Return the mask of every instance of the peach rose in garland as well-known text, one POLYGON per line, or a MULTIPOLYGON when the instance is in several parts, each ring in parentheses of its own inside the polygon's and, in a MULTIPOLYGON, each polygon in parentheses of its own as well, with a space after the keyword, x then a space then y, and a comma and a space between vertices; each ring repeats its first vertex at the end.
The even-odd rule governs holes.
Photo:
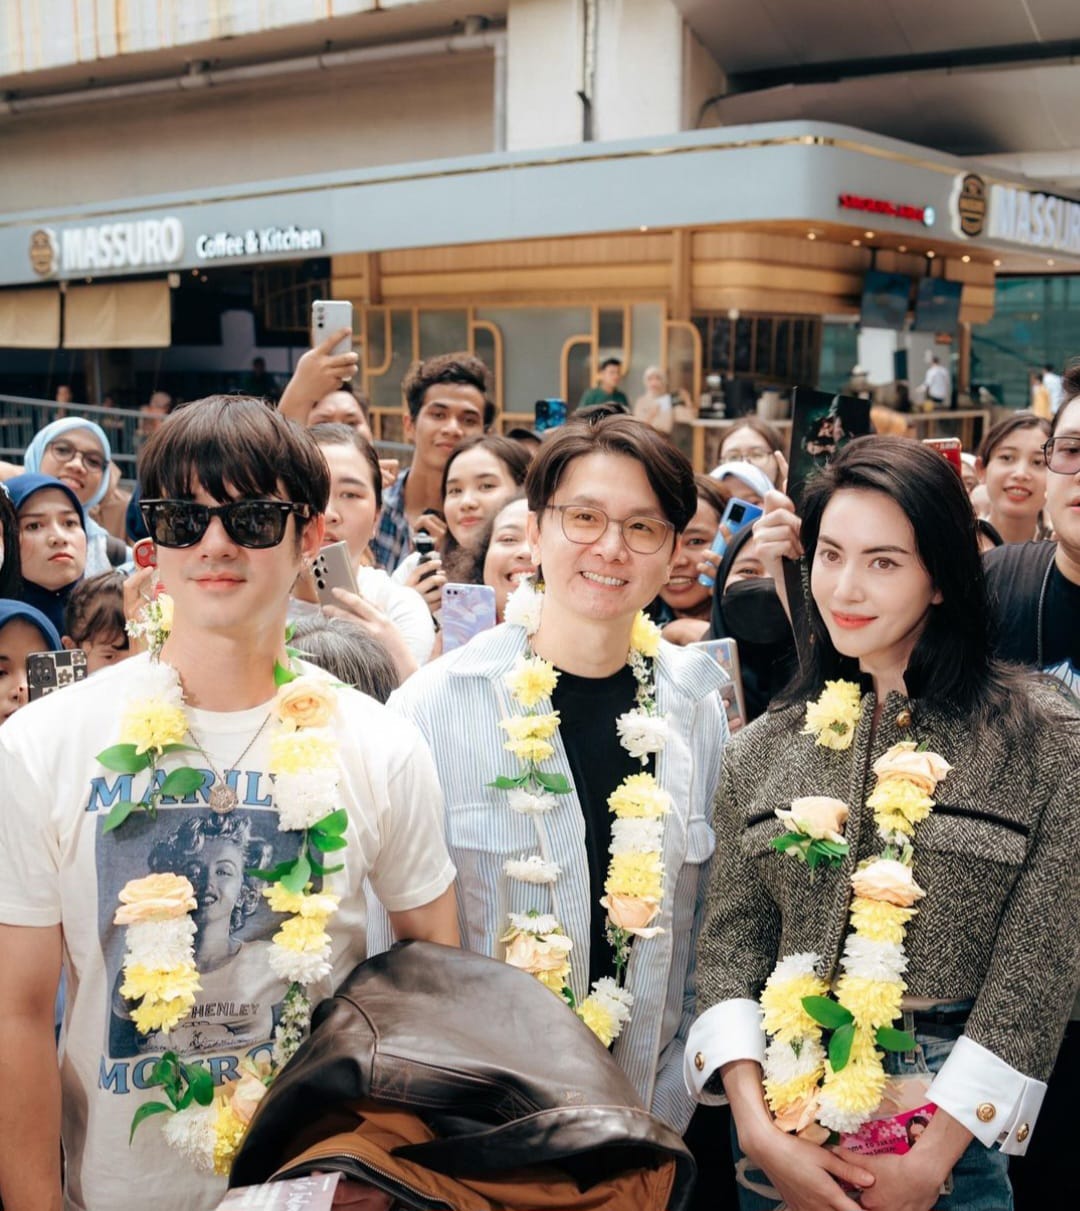
POLYGON ((654 937, 662 931, 659 927, 653 927, 652 923, 660 913, 661 900, 655 897, 635 897, 610 893, 600 900, 600 905, 606 909, 610 923, 616 928, 639 937, 648 938, 654 937))
POLYGON ((809 796, 793 799, 790 810, 776 809, 775 813, 778 818, 789 824, 799 832, 815 840, 826 840, 840 843, 844 840, 842 831, 849 815, 849 808, 843 801, 824 796, 809 796))
POLYGON ((928 750, 918 751, 914 742, 902 742, 893 746, 874 763, 873 771, 880 781, 895 778, 904 778, 914 783, 927 795, 932 795, 938 783, 948 775, 953 767, 939 754, 928 750))
POLYGON ((334 691, 325 679, 312 675, 301 675, 279 687, 273 708, 275 714, 282 724, 291 729, 324 727, 331 721, 334 710, 334 691))
POLYGON ((153 920, 161 920, 182 917, 197 907, 193 886, 187 878, 173 873, 160 873, 129 881, 119 892, 120 905, 114 917, 114 924, 131 925, 153 920))
POLYGON ((267 1091, 267 1084, 256 1072, 244 1071, 239 1080, 227 1087, 232 1111, 245 1126, 249 1124, 259 1104, 267 1091))
POLYGON ((927 894, 915 882, 911 867, 893 859, 879 858, 862 867, 853 874, 851 883, 856 896, 887 903, 908 909, 927 894))

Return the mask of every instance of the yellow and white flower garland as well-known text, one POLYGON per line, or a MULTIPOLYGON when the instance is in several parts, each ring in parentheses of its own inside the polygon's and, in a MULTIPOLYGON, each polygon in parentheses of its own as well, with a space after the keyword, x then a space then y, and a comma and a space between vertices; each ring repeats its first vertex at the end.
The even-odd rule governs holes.
MULTIPOLYGON (((503 939, 506 961, 537 976, 551 990, 563 996, 606 1047, 617 1039, 630 1015, 633 999, 624 982, 633 938, 652 938, 662 930, 654 924, 662 909, 664 818, 672 809, 671 796, 645 771, 627 777, 607 800, 614 817, 608 871, 601 903, 608 915, 607 937, 615 952, 616 975, 595 981, 587 998, 578 1006, 569 985, 572 942, 552 914, 511 914, 503 939)), ((571 792, 565 776, 538 768, 555 754, 553 738, 559 727, 559 712, 537 709, 552 696, 559 674, 550 663, 537 656, 521 656, 504 680, 514 702, 525 713, 503 720, 499 725, 508 735, 503 747, 517 757, 523 768, 518 777, 497 777, 492 785, 507 792, 510 809, 540 817, 557 805, 557 795, 571 792)), ((655 660, 659 650, 660 630, 641 613, 634 621, 628 658, 637 684, 635 708, 615 721, 622 746, 645 766, 651 754, 661 752, 668 738, 668 720, 658 713, 655 701, 655 660)), ((529 637, 539 626, 543 594, 526 580, 507 601, 506 622, 522 626, 529 637)), ((503 869, 510 878, 534 885, 553 885, 561 875, 559 867, 539 855, 507 860, 503 869)))
MULTIPOLYGON (((268 768, 273 777, 279 830, 301 834, 297 858, 261 875, 270 884, 263 892, 272 910, 286 916, 272 940, 268 965, 288 985, 281 1019, 275 1031, 272 1065, 247 1069, 238 1080, 215 1092, 208 1072, 166 1051, 148 1081, 163 1088, 169 1101, 145 1103, 137 1112, 132 1131, 150 1114, 168 1113, 163 1132, 168 1143, 201 1169, 226 1174, 260 1097, 303 1040, 310 1026, 311 1004, 307 988, 331 973, 331 942, 327 924, 338 908, 339 896, 313 889, 313 877, 329 876, 343 868, 323 866, 325 854, 346 848, 347 812, 338 808, 340 772, 336 734, 331 726, 336 708, 334 685, 319 675, 298 675, 278 665, 268 768)), ((131 1018, 141 1034, 159 1031, 165 1036, 189 1015, 200 987, 194 953, 194 890, 187 878, 167 872, 129 881, 121 891, 115 924, 126 925, 123 996, 138 1003, 131 1018)), ((182 743, 189 727, 179 677, 171 667, 153 660, 123 715, 119 743, 97 756, 103 766, 129 774, 149 769, 151 783, 142 801, 115 805, 105 831, 120 827, 130 814, 142 810, 155 816, 162 797, 188 794, 202 784, 202 773, 184 766, 172 771, 158 785, 157 766, 166 755, 191 748, 182 743)))
MULTIPOLYGON (((781 958, 767 982, 760 998, 763 1027, 769 1038, 764 1067, 764 1090, 778 1127, 823 1142, 831 1132, 853 1133, 878 1110, 886 1084, 882 1052, 913 1049, 914 1039, 891 1025, 900 1016, 907 960, 903 946, 907 924, 916 913, 915 902, 925 894, 913 878, 911 839, 917 826, 934 807, 933 792, 952 767, 939 755, 906 741, 890 748, 872 767, 878 782, 867 800, 884 847, 879 856, 861 863, 851 878, 850 928, 840 962, 842 973, 830 989, 819 973, 823 958, 811 952, 781 958), (832 1032, 825 1047, 825 1030, 832 1032)), ((808 705, 806 734, 814 734, 819 745, 840 751, 850 746, 858 719, 859 690, 852 683, 831 682, 818 702, 808 705)))

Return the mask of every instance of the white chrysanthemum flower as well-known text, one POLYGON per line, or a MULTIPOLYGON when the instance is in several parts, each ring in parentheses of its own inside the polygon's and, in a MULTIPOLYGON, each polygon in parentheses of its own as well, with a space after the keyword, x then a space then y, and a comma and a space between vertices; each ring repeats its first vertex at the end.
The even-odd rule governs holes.
POLYGON ((325 947, 317 951, 294 951, 275 943, 271 945, 268 961, 271 968, 278 977, 288 982, 308 985, 331 975, 330 948, 325 947))
POLYGON ((212 1173, 214 1168, 214 1147, 216 1138, 214 1126, 217 1115, 216 1104, 207 1107, 194 1104, 183 1110, 166 1116, 161 1131, 168 1145, 178 1152, 199 1171, 212 1173))
POLYGON ((629 1019, 634 997, 628 989, 620 987, 611 977, 603 977, 593 983, 592 995, 596 1000, 611 1016, 619 1028, 629 1019))
POLYGON ((523 580, 508 598, 504 610, 504 619, 506 623, 522 626, 528 636, 534 634, 539 626, 543 602, 543 596, 535 588, 531 580, 523 580))
POLYGON ((546 792, 535 793, 521 788, 515 788, 507 792, 508 804, 511 810, 525 815, 534 816, 544 814, 556 806, 557 801, 554 795, 546 792))
POLYGON ((810 952, 804 952, 788 956, 779 961, 770 976, 768 982, 773 985, 803 976, 816 974, 816 969, 821 960, 818 954, 810 952))
POLYGON ((819 1096, 816 1119, 826 1129, 843 1134, 857 1132, 869 1116, 860 1112, 842 1109, 835 1104, 827 1088, 823 1088, 819 1096))
POLYGON ((128 691, 130 700, 154 699, 172 706, 183 706, 182 687, 176 670, 167 664, 155 661, 151 661, 137 668, 129 682, 128 691))
POLYGON ((509 878, 532 884, 552 884, 556 882, 562 870, 557 864, 545 860, 538 855, 514 859, 506 859, 503 870, 509 878))
POLYGON ((784 1084, 820 1071, 825 1062, 825 1052, 819 1040, 811 1036, 804 1036, 797 1055, 791 1043, 775 1039, 768 1046, 765 1057, 764 1072, 766 1079, 777 1084, 784 1084))
POLYGON ((841 964, 848 975, 868 980, 894 983, 899 982, 908 965, 908 960, 900 944, 869 939, 852 932, 846 941, 841 964))
POLYGON ((621 745, 630 755, 645 764, 650 754, 659 753, 664 747, 669 737, 669 725, 666 716, 650 715, 638 709, 619 716, 616 721, 617 728, 621 745))
POLYGON ((279 828, 286 831, 301 830, 310 827, 335 810, 340 804, 339 783, 339 772, 336 764, 328 767, 311 769, 301 773, 276 773, 274 785, 274 800, 279 812, 279 828))
POLYGON ((160 921, 138 922, 127 927, 125 937, 127 953, 124 966, 139 965, 156 970, 168 970, 193 962, 193 945, 197 930, 197 926, 190 916, 186 916, 160 921))
POLYGON ((557 918, 551 914, 541 914, 533 915, 518 913, 509 913, 509 920, 512 928, 517 931, 534 934, 540 936, 551 934, 560 928, 557 918))
POLYGON ((634 818, 618 818, 613 821, 610 852, 613 856, 628 853, 642 853, 663 852, 664 819, 634 818))

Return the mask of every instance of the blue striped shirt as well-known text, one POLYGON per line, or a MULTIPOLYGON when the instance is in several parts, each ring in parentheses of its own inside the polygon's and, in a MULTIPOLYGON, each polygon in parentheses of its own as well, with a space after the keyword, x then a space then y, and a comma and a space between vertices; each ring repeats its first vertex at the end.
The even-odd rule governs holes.
MULTIPOLYGON (((573 941, 571 986, 579 1002, 588 992, 591 899, 582 809, 576 793, 558 796, 557 805, 539 819, 513 812, 507 805, 505 793, 486 786, 497 774, 517 774, 516 760, 503 749, 499 719, 518 713, 502 680, 527 647, 521 627, 502 625, 419 670, 392 698, 390 704, 417 724, 431 747, 445 799, 448 842, 458 873, 457 893, 463 946, 500 958, 508 912, 553 912, 573 941), (509 879, 503 869, 506 859, 540 855, 560 866, 562 874, 554 885, 535 885, 509 879)), ((664 849, 665 885, 658 937, 635 940, 626 979, 634 998, 631 1017, 614 1047, 614 1055, 647 1106, 681 1133, 694 1109, 682 1081, 683 1044, 695 1013, 695 952, 714 841, 711 819, 727 725, 717 690, 726 676, 704 653, 663 643, 658 661, 657 704, 670 721, 671 735, 656 765, 659 782, 673 797, 673 811, 666 817, 664 849)), ((556 753, 544 768, 572 777, 561 736, 555 735, 556 753)))

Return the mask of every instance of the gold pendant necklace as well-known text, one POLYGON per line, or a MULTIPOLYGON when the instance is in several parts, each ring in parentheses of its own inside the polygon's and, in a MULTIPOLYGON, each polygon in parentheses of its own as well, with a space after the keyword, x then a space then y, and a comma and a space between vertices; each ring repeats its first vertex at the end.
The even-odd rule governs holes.
MULTIPOLYGON (((237 793, 227 782, 217 768, 194 732, 189 721, 188 732, 200 754, 204 757, 215 777, 215 784, 209 795, 209 806, 216 814, 223 815, 231 813, 236 807, 239 801, 237 793)), ((225 768, 237 769, 240 763, 250 750, 270 720, 272 712, 268 713, 239 756, 225 768)))

